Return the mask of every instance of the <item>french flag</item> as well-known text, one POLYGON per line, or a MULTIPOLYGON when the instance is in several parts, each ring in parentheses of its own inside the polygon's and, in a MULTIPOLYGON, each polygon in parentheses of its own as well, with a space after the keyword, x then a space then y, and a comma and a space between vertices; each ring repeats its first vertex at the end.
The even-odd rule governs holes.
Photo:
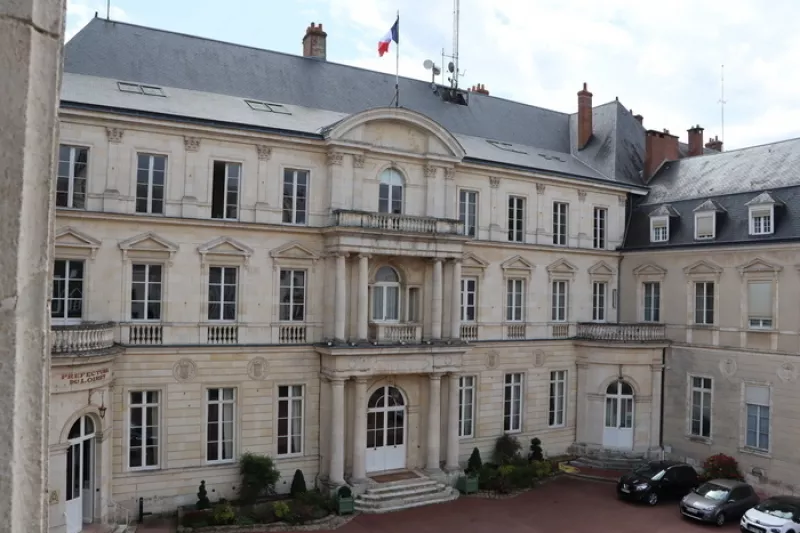
POLYGON ((389 51, 390 42, 393 41, 399 45, 399 14, 396 21, 391 28, 382 39, 378 42, 378 51, 380 58, 389 51))

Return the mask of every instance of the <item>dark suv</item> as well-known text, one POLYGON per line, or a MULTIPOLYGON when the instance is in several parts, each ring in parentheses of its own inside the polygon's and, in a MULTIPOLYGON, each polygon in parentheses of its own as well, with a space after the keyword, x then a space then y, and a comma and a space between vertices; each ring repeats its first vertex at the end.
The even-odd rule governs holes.
POLYGON ((623 475, 617 483, 617 493, 620 498, 644 502, 654 506, 662 499, 680 499, 699 485, 699 481, 697 473, 693 467, 685 463, 670 461, 653 461, 635 469, 631 473, 623 475))

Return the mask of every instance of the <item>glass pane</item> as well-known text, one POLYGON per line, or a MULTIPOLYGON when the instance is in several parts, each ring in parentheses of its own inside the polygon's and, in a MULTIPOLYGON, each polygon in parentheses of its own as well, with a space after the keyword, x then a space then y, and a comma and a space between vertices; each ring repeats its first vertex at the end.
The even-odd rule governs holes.
POLYGON ((605 427, 614 428, 618 427, 617 418, 617 398, 606 398, 605 427))

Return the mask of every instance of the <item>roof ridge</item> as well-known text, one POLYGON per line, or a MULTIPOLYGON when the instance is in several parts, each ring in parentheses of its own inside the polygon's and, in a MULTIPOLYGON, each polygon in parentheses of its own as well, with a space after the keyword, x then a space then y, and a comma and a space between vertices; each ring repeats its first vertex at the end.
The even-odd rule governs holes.
POLYGON ((791 138, 754 145, 737 148, 720 152, 709 153, 705 153, 676 160, 674 161, 693 160, 703 157, 712 156, 716 157, 722 155, 769 146, 792 142, 800 141, 800 136, 791 138))
POLYGON ((800 188, 800 184, 794 184, 792 185, 784 185, 776 187, 769 187, 736 192, 726 192, 717 194, 698 196, 693 196, 685 198, 673 199, 667 201, 663 201, 650 203, 645 202, 636 204, 638 207, 642 207, 662 205, 701 200, 715 200, 721 198, 743 195, 758 195, 766 192, 771 193, 775 193, 787 189, 800 188))

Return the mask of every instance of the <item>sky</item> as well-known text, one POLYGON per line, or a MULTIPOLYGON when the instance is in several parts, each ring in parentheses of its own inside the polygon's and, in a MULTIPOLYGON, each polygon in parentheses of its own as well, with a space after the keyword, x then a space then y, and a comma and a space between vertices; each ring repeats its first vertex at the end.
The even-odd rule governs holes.
MULTIPOLYGON (((795 31, 800 14, 800 1, 791 0, 668 0, 661 2, 624 0, 460 0, 459 86, 484 85, 491 95, 566 112, 577 111, 577 91, 587 82, 595 106, 618 98, 624 106, 643 116, 646 129, 667 130, 686 141, 686 130, 697 124, 705 128, 706 138, 720 136, 727 150, 800 136, 800 106, 797 97, 800 82, 800 32, 795 31), (722 125, 722 75, 724 70, 724 136, 722 125)), ((165 0, 111 0, 110 19, 251 46, 301 55, 301 41, 309 22, 323 23, 328 36, 327 60, 391 73, 395 72, 395 54, 378 58, 377 43, 401 13, 399 75, 430 81, 432 73, 422 66, 426 58, 441 66, 443 49, 449 56, 453 49, 453 0, 165 0)), ((78 31, 98 12, 105 17, 107 0, 67 0, 67 40, 78 31)))

